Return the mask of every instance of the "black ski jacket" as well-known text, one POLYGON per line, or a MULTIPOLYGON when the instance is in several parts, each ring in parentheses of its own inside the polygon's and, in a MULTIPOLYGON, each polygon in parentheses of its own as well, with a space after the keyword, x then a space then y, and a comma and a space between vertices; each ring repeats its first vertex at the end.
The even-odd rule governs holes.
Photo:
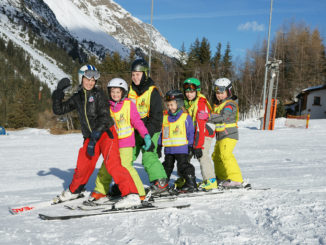
MULTIPOLYGON (((161 131, 162 127, 163 115, 163 109, 161 96, 158 90, 154 89, 152 92, 150 102, 150 109, 149 116, 145 118, 142 119, 151 137, 156 133, 161 131)), ((146 81, 141 81, 140 85, 136 86, 132 81, 132 89, 137 93, 138 97, 148 90, 150 86, 155 86, 154 82, 149 76, 146 81)))
POLYGON ((67 101, 63 101, 64 96, 63 91, 57 90, 54 91, 52 96, 53 104, 53 112, 57 115, 61 115, 69 112, 76 109, 78 113, 80 121, 82 133, 85 138, 90 138, 91 132, 94 131, 104 132, 114 125, 114 122, 110 115, 110 110, 108 101, 107 97, 102 90, 95 87, 92 90, 88 91, 80 87, 78 91, 71 96, 67 101))

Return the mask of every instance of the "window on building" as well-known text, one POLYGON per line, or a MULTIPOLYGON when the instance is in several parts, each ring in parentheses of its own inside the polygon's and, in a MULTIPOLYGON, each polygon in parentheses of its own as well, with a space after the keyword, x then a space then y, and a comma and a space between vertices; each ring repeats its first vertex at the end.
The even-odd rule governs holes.
POLYGON ((320 96, 314 96, 313 106, 314 105, 320 105, 320 96))

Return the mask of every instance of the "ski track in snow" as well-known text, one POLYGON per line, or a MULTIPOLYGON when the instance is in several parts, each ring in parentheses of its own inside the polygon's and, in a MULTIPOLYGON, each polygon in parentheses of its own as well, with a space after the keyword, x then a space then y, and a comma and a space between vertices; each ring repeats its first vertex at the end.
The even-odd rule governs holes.
MULTIPOLYGON (((51 199, 70 184, 79 148, 82 143, 82 134, 60 135, 50 135, 47 130, 31 129, 9 132, 9 136, 0 136, 0 169, 1 179, 0 212, 1 216, 0 231, 0 244, 146 244, 317 244, 326 244, 326 161, 325 157, 326 141, 326 120, 311 120, 309 130, 301 129, 284 128, 281 122, 274 131, 259 131, 255 121, 241 122, 240 139, 234 152, 245 179, 257 188, 270 187, 270 190, 236 190, 210 196, 191 198, 180 198, 172 203, 177 204, 191 203, 191 207, 183 209, 167 209, 155 211, 97 216, 61 221, 44 221, 38 218, 38 213, 61 215, 72 213, 85 212, 68 210, 59 205, 19 215, 10 215, 7 206, 17 206, 51 199)), ((92 190, 97 172, 101 163, 100 159, 97 168, 86 187, 88 191, 92 190)), ((145 183, 148 184, 148 180, 137 158, 135 165, 145 183)), ((193 160, 196 170, 197 179, 201 179, 199 163, 193 160)), ((171 179, 177 178, 175 170, 171 179)), ((156 205, 169 205, 163 202, 156 205)))

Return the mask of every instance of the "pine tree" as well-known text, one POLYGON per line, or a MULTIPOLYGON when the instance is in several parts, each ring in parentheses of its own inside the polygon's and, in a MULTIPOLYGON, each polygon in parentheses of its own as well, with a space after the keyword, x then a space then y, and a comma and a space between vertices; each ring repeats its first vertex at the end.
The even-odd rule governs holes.
POLYGON ((207 38, 203 37, 203 38, 200 45, 199 52, 199 60, 201 64, 209 64, 211 59, 211 56, 210 45, 207 38))
POLYGON ((224 54, 222 62, 222 70, 221 75, 224 77, 231 78, 232 74, 232 60, 230 44, 228 43, 227 42, 227 46, 225 51, 224 54))
POLYGON ((222 55, 221 52, 221 48, 222 46, 220 42, 219 42, 216 48, 216 52, 212 60, 212 65, 214 69, 214 71, 217 77, 220 77, 221 69, 221 59, 222 55))

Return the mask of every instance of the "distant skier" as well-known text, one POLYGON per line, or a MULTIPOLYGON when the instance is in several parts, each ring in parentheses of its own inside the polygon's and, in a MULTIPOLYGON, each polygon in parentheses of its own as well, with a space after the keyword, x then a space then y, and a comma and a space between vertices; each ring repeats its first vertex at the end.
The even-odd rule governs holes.
POLYGON ((189 149, 192 149, 194 137, 194 128, 192 119, 188 114, 184 107, 184 100, 183 93, 179 90, 171 90, 167 92, 165 97, 168 109, 164 114, 163 119, 162 131, 158 142, 159 146, 157 151, 159 156, 161 155, 162 147, 164 147, 165 161, 164 159, 163 165, 169 179, 174 169, 175 160, 177 163, 177 170, 180 177, 185 180, 179 192, 194 192, 197 188, 194 166, 189 162, 189 149))
MULTIPOLYGON (((151 145, 151 138, 138 112, 135 104, 130 99, 126 98, 128 94, 128 86, 125 80, 119 78, 115 78, 110 80, 107 86, 108 90, 111 116, 114 120, 118 135, 119 141, 119 148, 122 165, 128 170, 132 177, 138 190, 139 195, 141 199, 145 199, 145 192, 143 184, 139 176, 137 171, 133 166, 133 148, 135 145, 135 136, 134 129, 136 129, 144 140, 145 144, 143 147, 145 151, 149 149, 151 145)), ((108 174, 104 164, 102 164, 96 179, 96 186, 90 197, 89 202, 101 203, 101 199, 105 197, 109 192, 110 185, 113 178, 108 174)))
POLYGON ((85 65, 80 68, 78 75, 80 86, 78 91, 67 100, 63 102, 64 96, 64 89, 70 86, 70 80, 67 78, 62 79, 58 84, 57 88, 53 93, 52 97, 53 101, 53 110, 55 114, 60 115, 67 113, 73 110, 77 110, 81 126, 82 133, 84 138, 84 142, 82 147, 79 151, 77 164, 72 181, 68 189, 64 191, 55 198, 54 202, 62 202, 75 199, 82 195, 83 190, 95 168, 98 157, 102 154, 107 171, 112 175, 114 180, 118 185, 124 198, 114 205, 117 208, 126 208, 139 205, 140 201, 137 189, 130 174, 121 164, 118 143, 118 137, 114 126, 114 122, 110 115, 109 105, 106 97, 102 90, 95 87, 96 82, 100 78, 100 74, 94 66, 90 65, 85 65))
POLYGON ((214 83, 215 100, 213 113, 208 121, 215 124, 216 138, 216 143, 212 157, 215 169, 215 173, 219 183, 219 186, 226 188, 242 188, 243 179, 242 176, 241 171, 233 154, 233 150, 239 138, 237 122, 238 122, 238 116, 239 112, 237 103, 235 101, 237 97, 232 95, 231 91, 232 85, 230 80, 226 78, 219 78, 214 83))

